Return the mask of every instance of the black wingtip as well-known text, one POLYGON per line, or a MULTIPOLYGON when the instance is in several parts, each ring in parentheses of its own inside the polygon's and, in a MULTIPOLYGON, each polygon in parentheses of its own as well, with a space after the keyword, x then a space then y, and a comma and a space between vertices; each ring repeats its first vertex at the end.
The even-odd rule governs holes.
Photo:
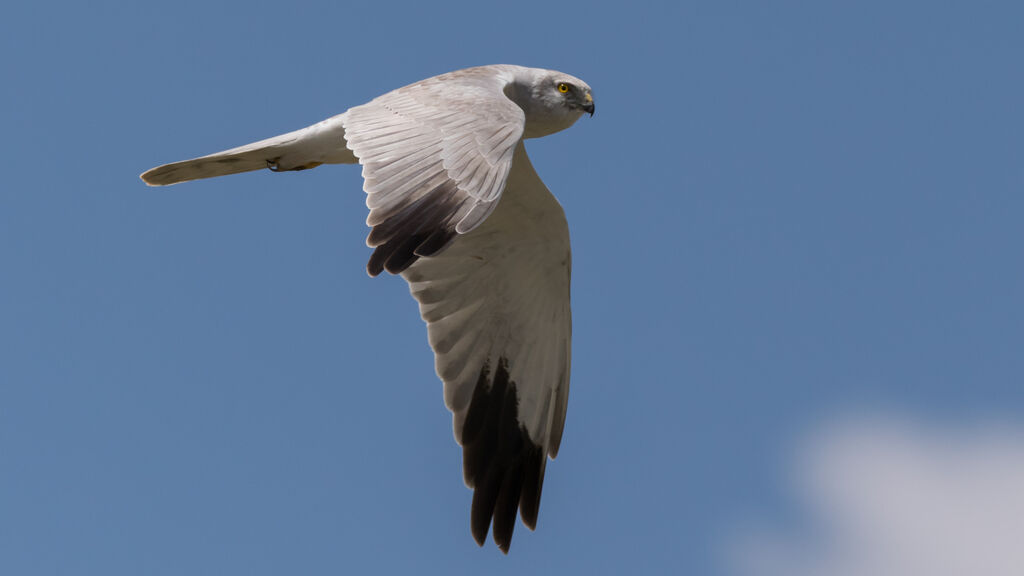
POLYGON ((507 553, 513 536, 523 483, 521 459, 515 463, 505 472, 498 497, 495 504, 492 523, 494 541, 500 549, 507 553))
POLYGON ((535 530, 538 520, 546 460, 546 456, 539 446, 531 445, 524 454, 523 463, 523 484, 519 504, 522 521, 530 530, 535 530))
POLYGON ((500 358, 492 380, 489 365, 483 366, 462 430, 465 481, 474 491, 471 512, 471 531, 476 542, 482 546, 490 528, 496 544, 506 555, 509 551, 518 512, 522 515, 523 521, 532 531, 536 525, 545 462, 543 450, 531 440, 525 428, 518 420, 518 398, 515 382, 510 380, 507 359, 500 358))
POLYGON ((475 540, 479 543, 486 541, 496 502, 500 485, 499 480, 496 476, 496 467, 491 467, 487 472, 484 478, 480 479, 475 489, 471 507, 471 530, 475 540))
POLYGON ((475 529, 472 529, 472 534, 475 541, 479 547, 483 547, 486 542, 487 528, 485 527, 482 533, 475 529))
POLYGON ((386 270, 392 274, 399 274, 421 257, 434 255, 447 246, 457 235, 453 218, 459 211, 462 201, 456 198, 457 188, 453 182, 447 181, 374 225, 367 238, 367 245, 375 248, 367 267, 370 275, 375 276, 386 270))

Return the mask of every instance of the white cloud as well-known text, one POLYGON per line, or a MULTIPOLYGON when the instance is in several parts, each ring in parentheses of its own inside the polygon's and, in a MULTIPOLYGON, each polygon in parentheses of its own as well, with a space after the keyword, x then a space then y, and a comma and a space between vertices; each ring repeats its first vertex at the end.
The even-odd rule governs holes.
POLYGON ((1024 576, 1024 427, 995 426, 949 429, 894 420, 851 420, 822 429, 800 450, 794 477, 795 497, 803 515, 801 525, 748 530, 729 547, 730 560, 737 573, 748 576, 1024 576))

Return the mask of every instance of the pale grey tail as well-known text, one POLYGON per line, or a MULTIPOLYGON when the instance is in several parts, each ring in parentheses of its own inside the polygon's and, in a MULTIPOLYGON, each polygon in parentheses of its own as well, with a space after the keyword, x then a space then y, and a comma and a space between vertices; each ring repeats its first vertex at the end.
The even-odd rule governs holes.
POLYGON ((357 159, 346 145, 344 130, 344 113, 308 127, 278 136, 206 156, 159 166, 143 173, 140 178, 149 186, 159 186, 268 168, 277 171, 301 170, 327 163, 356 163, 357 159))

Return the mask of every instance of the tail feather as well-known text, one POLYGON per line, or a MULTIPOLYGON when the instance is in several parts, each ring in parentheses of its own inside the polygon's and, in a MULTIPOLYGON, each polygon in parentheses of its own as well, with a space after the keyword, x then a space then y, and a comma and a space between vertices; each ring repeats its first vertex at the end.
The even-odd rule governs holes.
POLYGON ((141 175, 141 179, 150 186, 162 186, 188 181, 257 170, 267 168, 277 171, 301 170, 327 163, 356 163, 357 159, 346 144, 343 123, 345 118, 342 114, 305 128, 250 144, 201 157, 160 166, 149 170, 141 175))

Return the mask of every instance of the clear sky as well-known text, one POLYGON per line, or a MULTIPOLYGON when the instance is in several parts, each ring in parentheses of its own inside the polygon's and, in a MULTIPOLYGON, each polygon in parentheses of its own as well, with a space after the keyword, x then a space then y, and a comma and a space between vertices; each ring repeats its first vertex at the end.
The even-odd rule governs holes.
MULTIPOLYGON (((12 4, 0 19, 0 159, 0 571, 4 574, 486 574, 603 573, 759 574, 772 556, 784 574, 802 546, 773 545, 763 533, 815 532, 816 501, 841 502, 843 492, 813 470, 849 470, 874 478, 904 477, 885 465, 905 458, 844 457, 843 447, 899 447, 981 475, 1022 459, 1018 431, 1024 421, 1024 36, 1019 2, 461 2, 180 2, 156 4, 101 1, 12 4), (287 174, 260 172, 157 189, 144 187, 137 174, 156 165, 228 148, 311 124, 401 85, 453 69, 492 62, 554 68, 582 78, 593 87, 598 112, 565 132, 527 144, 535 167, 565 207, 572 232, 574 337, 572 391, 560 458, 548 464, 537 532, 517 526, 510 555, 474 545, 469 532, 470 498, 422 323, 404 281, 366 276, 365 212, 359 169, 345 165, 287 174), (837 445, 835 467, 814 457, 837 445), (974 453, 991 455, 997 462, 982 471, 974 453), (969 457, 944 460, 949 443, 969 457)), ((943 469, 925 464, 907 471, 909 493, 943 469)), ((945 502, 996 489, 979 480, 945 502)))

